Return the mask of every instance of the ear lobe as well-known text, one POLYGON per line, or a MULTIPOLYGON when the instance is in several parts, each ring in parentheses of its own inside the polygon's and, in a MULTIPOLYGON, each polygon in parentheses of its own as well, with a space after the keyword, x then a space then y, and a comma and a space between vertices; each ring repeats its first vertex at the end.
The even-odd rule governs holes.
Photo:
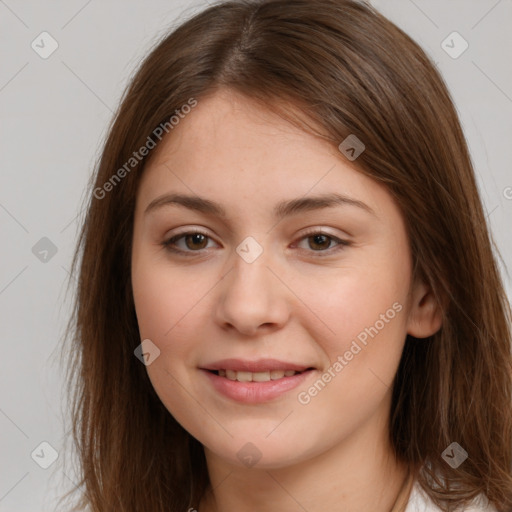
POLYGON ((433 335, 442 327, 442 313, 441 308, 436 300, 431 288, 422 281, 415 283, 412 295, 407 326, 407 333, 416 338, 425 338, 433 335))

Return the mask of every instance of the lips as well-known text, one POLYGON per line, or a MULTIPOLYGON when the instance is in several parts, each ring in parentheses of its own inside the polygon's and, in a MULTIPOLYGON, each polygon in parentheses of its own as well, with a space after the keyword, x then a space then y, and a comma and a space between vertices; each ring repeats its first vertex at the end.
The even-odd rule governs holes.
MULTIPOLYGON (((289 376, 285 376, 283 370, 272 370, 272 372, 279 372, 282 377, 274 380, 262 381, 252 380, 232 380, 226 376, 220 376, 223 370, 216 371, 212 370, 200 369, 200 372, 205 376, 206 380, 216 392, 224 397, 237 402, 247 404, 259 404, 267 402, 283 397, 293 389, 302 384, 313 377, 317 372, 313 369, 305 370, 301 372, 296 372, 292 370, 295 375, 289 376)), ((237 372, 230 370, 226 370, 226 372, 234 372, 239 379, 242 374, 242 379, 244 378, 244 373, 248 373, 253 378, 259 374, 268 372, 237 372)))

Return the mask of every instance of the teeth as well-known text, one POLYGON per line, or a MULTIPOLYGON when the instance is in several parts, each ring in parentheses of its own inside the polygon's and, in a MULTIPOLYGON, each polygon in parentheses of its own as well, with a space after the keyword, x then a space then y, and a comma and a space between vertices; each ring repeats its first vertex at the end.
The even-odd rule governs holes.
POLYGON ((273 370, 271 371, 270 372, 270 377, 272 380, 276 380, 284 377, 285 373, 285 371, 281 370, 273 370))
POLYGON ((259 372, 250 374, 248 374, 252 376, 250 380, 257 382, 263 382, 270 381, 271 379, 269 370, 265 372, 259 372))
POLYGON ((292 370, 276 370, 260 372, 234 371, 227 369, 229 370, 218 370, 219 376, 225 377, 231 380, 236 380, 240 382, 266 382, 272 380, 277 380, 286 377, 292 376, 299 372, 292 370))

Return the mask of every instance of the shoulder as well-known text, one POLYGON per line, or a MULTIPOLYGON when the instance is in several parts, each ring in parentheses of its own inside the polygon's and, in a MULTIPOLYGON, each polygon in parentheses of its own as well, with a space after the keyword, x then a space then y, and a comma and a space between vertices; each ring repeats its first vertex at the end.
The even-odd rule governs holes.
MULTIPOLYGON (((425 493, 417 481, 415 481, 410 494, 407 506, 404 512, 441 512, 441 509, 436 506, 425 493)), ((490 504, 485 496, 482 494, 472 502, 471 506, 465 508, 463 512, 497 512, 496 508, 490 504)))

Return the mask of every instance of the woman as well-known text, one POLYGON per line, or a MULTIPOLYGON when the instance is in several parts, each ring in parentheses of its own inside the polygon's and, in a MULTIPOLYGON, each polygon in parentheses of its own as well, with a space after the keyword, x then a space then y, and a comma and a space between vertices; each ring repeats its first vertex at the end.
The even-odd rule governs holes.
POLYGON ((406 34, 365 3, 348 0, 262 0, 223 2, 206 9, 174 30, 148 55, 125 94, 101 156, 74 264, 78 269, 79 287, 72 324, 73 422, 84 492, 75 510, 172 511, 350 510, 357 511, 469 510, 506 511, 512 508, 511 312, 499 275, 467 147, 449 92, 429 58, 406 34))

